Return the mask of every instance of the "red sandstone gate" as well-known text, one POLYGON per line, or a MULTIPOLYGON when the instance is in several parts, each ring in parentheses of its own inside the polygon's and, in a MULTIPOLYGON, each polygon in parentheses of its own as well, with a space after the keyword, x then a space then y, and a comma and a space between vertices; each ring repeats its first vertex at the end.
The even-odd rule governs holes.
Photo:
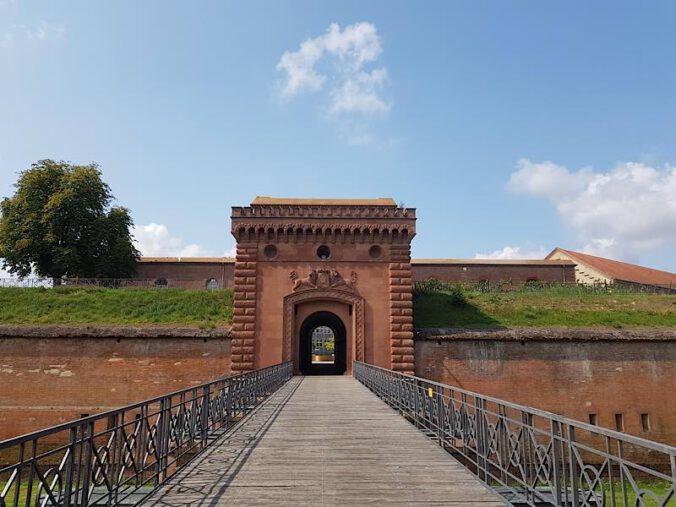
POLYGON ((232 212, 232 233, 237 240, 232 363, 233 370, 246 371, 285 361, 293 361, 295 373, 300 371, 300 328, 305 318, 315 312, 331 312, 340 318, 346 329, 346 362, 348 374, 355 359, 410 373, 414 373, 410 243, 415 234, 415 210, 398 207, 392 199, 279 199, 258 196, 249 207, 233 207, 232 212))

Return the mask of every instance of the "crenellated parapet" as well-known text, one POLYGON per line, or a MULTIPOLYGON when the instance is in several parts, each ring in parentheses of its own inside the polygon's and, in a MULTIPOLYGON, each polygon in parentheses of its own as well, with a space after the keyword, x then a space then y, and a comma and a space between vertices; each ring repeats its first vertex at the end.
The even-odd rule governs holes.
POLYGON ((394 219, 400 218, 407 219, 415 219, 415 209, 399 206, 390 198, 372 199, 292 199, 261 197, 256 197, 250 206, 244 207, 232 207, 232 218, 265 218, 282 217, 313 218, 327 218, 331 219, 340 218, 366 218, 371 219, 375 218, 394 219))
POLYGON ((353 243, 408 243, 415 235, 415 209, 399 207, 390 199, 354 200, 286 199, 256 198, 250 207, 232 207, 231 232, 238 242, 353 243))

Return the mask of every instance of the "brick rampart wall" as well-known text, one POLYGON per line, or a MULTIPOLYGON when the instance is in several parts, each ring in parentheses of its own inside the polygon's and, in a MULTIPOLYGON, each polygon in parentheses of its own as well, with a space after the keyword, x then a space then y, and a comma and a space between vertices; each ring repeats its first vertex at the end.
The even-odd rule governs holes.
POLYGON ((68 337, 64 338, 14 337, 0 337, 0 440, 78 418, 83 414, 93 414, 211 380, 230 373, 230 338, 226 337, 68 337))
POLYGON ((416 375, 460 387, 468 390, 557 413, 588 423, 590 414, 596 414, 599 426, 615 429, 615 414, 622 414, 625 431, 649 439, 676 445, 676 414, 670 400, 676 390, 676 337, 670 341, 634 340, 519 340, 509 339, 493 340, 485 336, 480 339, 420 339, 416 341, 416 375), (639 414, 649 414, 650 431, 643 431, 639 414))
MULTIPOLYGON (((420 376, 586 421, 592 413, 597 414, 599 425, 614 428, 615 414, 622 413, 626 431, 649 439, 676 444, 676 415, 667 398, 676 390, 676 331, 669 340, 646 336, 635 338, 629 331, 617 330, 605 337, 571 329, 560 331, 554 339, 548 330, 530 330, 530 337, 519 331, 479 331, 462 333, 464 337, 417 337, 415 341, 415 373, 420 376), (642 413, 649 414, 650 431, 644 432, 639 421, 642 413)), ((201 337, 159 336, 117 337, 112 336, 10 337, 0 339, 0 440, 69 420, 214 379, 231 372, 231 341, 227 336, 201 337)))

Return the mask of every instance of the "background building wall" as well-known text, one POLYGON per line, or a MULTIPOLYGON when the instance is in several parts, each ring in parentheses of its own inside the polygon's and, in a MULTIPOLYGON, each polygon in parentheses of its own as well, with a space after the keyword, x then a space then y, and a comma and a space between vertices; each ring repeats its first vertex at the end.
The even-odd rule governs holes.
MULTIPOLYGON (((450 263, 446 261, 431 262, 413 259, 409 265, 413 281, 435 279, 446 282, 455 282, 478 283, 487 280, 490 284, 508 281, 515 283, 523 283, 530 280, 535 280, 550 283, 575 283, 575 267, 572 262, 564 260, 560 262, 548 261, 531 261, 525 264, 503 263, 488 264, 484 261, 454 261, 450 263)), ((219 283, 219 288, 233 288, 234 282, 235 264, 233 260, 217 261, 174 261, 161 259, 143 260, 138 263, 136 278, 154 280, 161 278, 168 280, 170 286, 195 289, 206 289, 206 281, 214 277, 219 283)))
POLYGON ((136 279, 158 280, 162 279, 167 280, 169 287, 176 287, 190 289, 207 289, 207 281, 213 278, 217 283, 219 288, 232 288, 234 284, 234 260, 226 259, 183 259, 179 261, 178 258, 143 258, 137 265, 136 279))
POLYGON ((512 263, 489 263, 480 260, 474 261, 430 262, 413 259, 412 264, 412 273, 414 281, 434 279, 446 282, 462 282, 471 283, 488 282, 492 284, 508 281, 515 283, 523 283, 529 281, 537 281, 549 283, 575 283, 575 271, 574 264, 569 261, 556 262, 544 261, 527 261, 522 264, 512 263))

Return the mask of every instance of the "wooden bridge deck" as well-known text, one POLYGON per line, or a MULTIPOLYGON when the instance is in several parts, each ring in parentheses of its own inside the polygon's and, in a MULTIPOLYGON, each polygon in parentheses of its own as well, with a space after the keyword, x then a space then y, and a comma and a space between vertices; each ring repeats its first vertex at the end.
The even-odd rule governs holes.
POLYGON ((459 463, 417 430, 352 377, 319 377, 295 377, 241 422, 238 428, 216 442, 150 498, 145 505, 156 506, 200 505, 276 505, 442 505, 489 507, 506 505, 497 495, 490 491, 459 463))

